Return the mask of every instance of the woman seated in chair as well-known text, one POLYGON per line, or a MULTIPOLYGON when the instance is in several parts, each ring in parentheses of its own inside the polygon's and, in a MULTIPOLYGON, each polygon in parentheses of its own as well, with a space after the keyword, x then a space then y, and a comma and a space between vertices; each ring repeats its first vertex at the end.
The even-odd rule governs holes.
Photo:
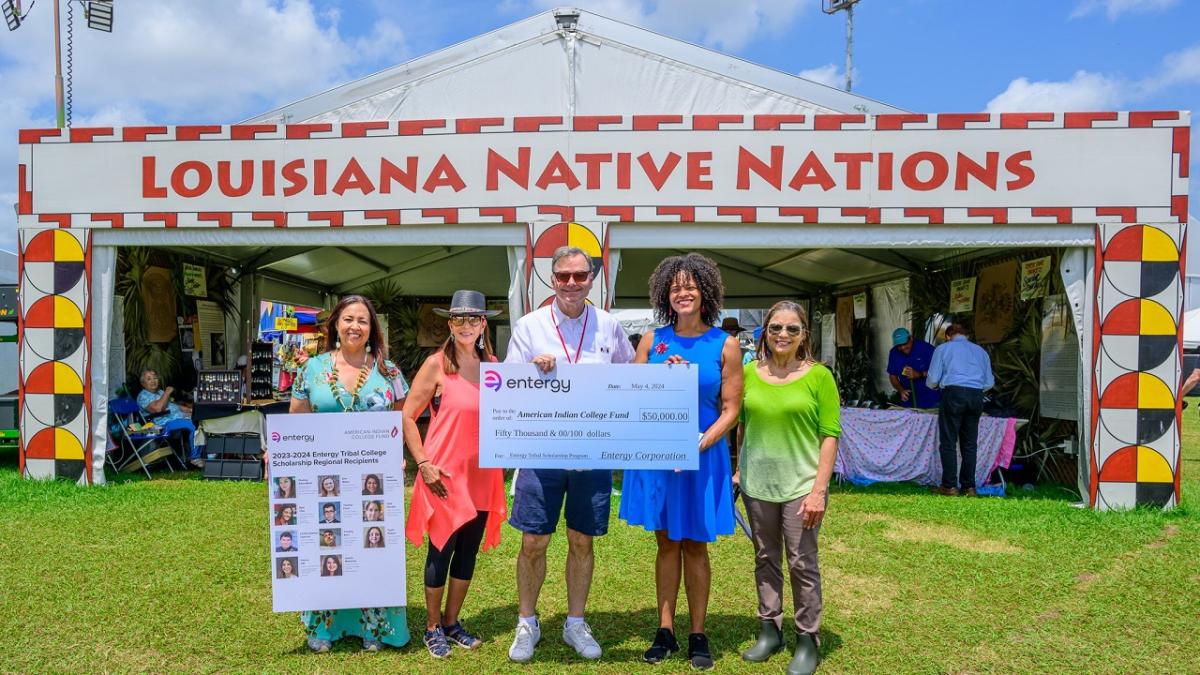
POLYGON ((191 422, 192 408, 188 403, 179 404, 171 400, 174 389, 169 386, 162 389, 159 375, 155 369, 143 369, 139 379, 142 389, 137 398, 138 405, 147 420, 163 427, 167 432, 187 430, 186 441, 190 464, 203 468, 204 462, 194 444, 193 440, 195 428, 191 422))

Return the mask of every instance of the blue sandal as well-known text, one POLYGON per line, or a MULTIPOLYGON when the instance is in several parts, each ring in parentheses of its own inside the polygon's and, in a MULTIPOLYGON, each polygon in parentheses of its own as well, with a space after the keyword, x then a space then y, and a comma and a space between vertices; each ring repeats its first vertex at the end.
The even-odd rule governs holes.
POLYGON ((447 640, 457 646, 469 649, 475 649, 482 645, 483 641, 478 637, 470 633, 462 626, 461 622, 457 622, 451 625, 441 627, 447 640))
POLYGON ((428 630, 424 632, 423 641, 431 656, 438 659, 443 659, 451 655, 451 648, 441 627, 437 626, 432 630, 428 630))

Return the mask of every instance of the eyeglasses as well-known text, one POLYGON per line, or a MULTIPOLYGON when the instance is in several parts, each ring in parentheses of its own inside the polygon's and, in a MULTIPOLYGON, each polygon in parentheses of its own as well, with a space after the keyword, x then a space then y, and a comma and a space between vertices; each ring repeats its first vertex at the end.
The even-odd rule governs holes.
POLYGON ((484 317, 478 316, 451 316, 449 319, 450 324, 457 327, 461 327, 465 324, 474 327, 480 325, 484 319, 484 317))
POLYGON ((577 271, 575 272, 554 272, 553 275, 558 282, 565 284, 572 280, 576 283, 579 284, 585 283, 591 276, 591 271, 577 271))
POLYGON ((777 335, 785 330, 789 336, 798 336, 805 330, 801 325, 795 324, 784 325, 776 323, 772 323, 767 326, 768 334, 777 335))

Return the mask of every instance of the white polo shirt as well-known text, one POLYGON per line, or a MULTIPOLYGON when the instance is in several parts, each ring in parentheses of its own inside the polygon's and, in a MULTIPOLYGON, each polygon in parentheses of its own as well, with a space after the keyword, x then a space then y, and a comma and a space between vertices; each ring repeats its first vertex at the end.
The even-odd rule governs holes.
POLYGON ((514 327, 505 360, 508 363, 530 363, 534 357, 543 354, 554 355, 558 363, 629 363, 633 361, 635 353, 619 322, 610 314, 589 304, 578 318, 568 318, 558 307, 555 301, 520 318, 514 327))

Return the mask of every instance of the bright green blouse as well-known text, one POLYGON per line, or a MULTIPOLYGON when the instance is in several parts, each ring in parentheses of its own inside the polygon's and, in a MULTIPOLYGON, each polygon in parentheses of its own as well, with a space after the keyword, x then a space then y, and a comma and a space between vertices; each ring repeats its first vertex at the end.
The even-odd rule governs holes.
POLYGON ((744 366, 744 395, 740 418, 743 429, 743 442, 739 458, 740 484, 744 493, 752 498, 773 502, 788 502, 811 492, 816 476, 822 437, 840 437, 840 401, 833 375, 824 365, 816 364, 797 380, 784 384, 769 384, 758 375, 756 360, 744 366))

